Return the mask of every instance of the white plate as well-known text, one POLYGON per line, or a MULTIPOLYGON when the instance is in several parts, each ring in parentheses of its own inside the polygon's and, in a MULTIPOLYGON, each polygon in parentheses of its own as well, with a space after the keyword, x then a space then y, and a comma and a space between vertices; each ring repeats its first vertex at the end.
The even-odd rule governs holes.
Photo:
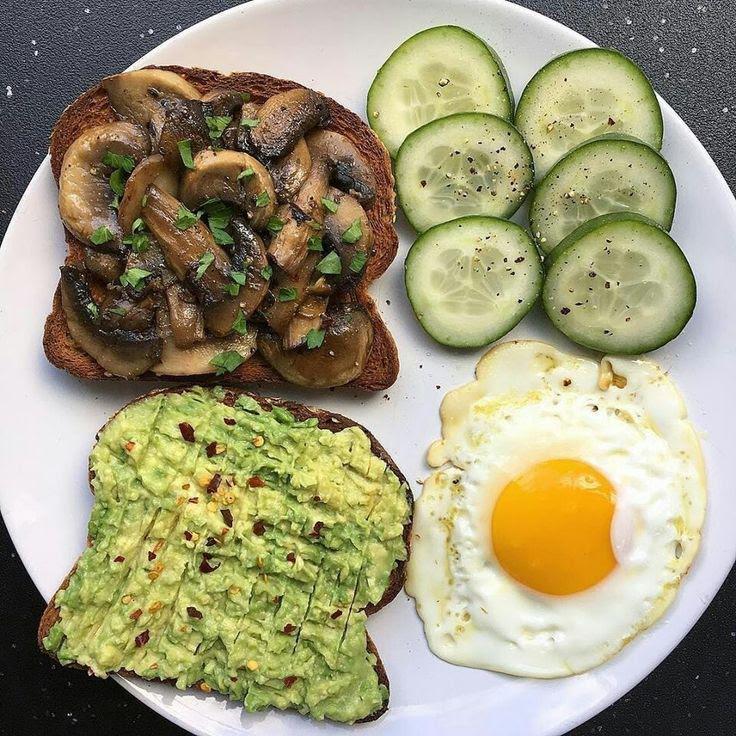
MULTIPOLYGON (((506 736, 554 736, 569 730, 613 702, 646 676, 688 632, 718 589, 736 557, 736 497, 732 491, 736 468, 732 422, 736 414, 736 341, 732 322, 736 309, 736 204, 711 159, 679 117, 665 104, 665 153, 678 179, 679 201, 673 234, 687 253, 698 279, 700 303, 684 334, 656 355, 684 390, 694 422, 703 430, 710 482, 710 503, 702 551, 666 618, 607 664, 585 675, 554 681, 531 681, 451 666, 432 656, 411 602, 403 595, 368 623, 391 678, 391 708, 379 722, 358 729, 386 734, 497 733, 506 736)), ((56 208, 56 190, 47 159, 33 178, 13 218, 0 253, 0 333, 3 341, 0 380, 5 396, 0 414, 0 507, 21 558, 41 593, 49 599, 83 548, 91 499, 86 480, 86 458, 98 427, 124 402, 151 387, 143 384, 83 383, 49 366, 41 348, 42 329, 65 250, 56 208)), ((371 0, 262 0, 224 12, 178 35, 141 59, 137 65, 175 63, 223 70, 254 70, 293 79, 321 90, 362 114, 366 93, 376 69, 402 40, 422 28, 451 22, 470 28, 489 41, 505 61, 517 96, 533 73, 554 55, 591 42, 551 20, 501 0, 371 0)), ((403 371, 387 397, 333 393, 309 394, 309 400, 352 416, 374 431, 411 480, 425 476, 424 451, 439 432, 438 405, 446 390, 469 380, 479 353, 450 353, 433 344, 416 324, 404 294, 401 261, 411 240, 410 232, 401 225, 401 250, 395 263, 373 290, 399 346, 403 371)), ((171 687, 130 680, 122 685, 159 713, 195 733, 213 735, 346 732, 345 727, 315 723, 297 715, 272 712, 252 715, 220 698, 179 692, 171 687)), ((512 337, 539 337, 575 351, 535 313, 514 332, 512 337)))

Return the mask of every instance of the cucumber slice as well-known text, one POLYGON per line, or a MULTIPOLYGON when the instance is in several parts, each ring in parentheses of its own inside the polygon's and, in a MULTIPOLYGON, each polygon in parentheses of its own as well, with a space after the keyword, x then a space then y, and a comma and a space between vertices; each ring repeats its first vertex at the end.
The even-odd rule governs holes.
POLYGON ((531 152, 519 132, 507 120, 484 113, 459 113, 429 123, 410 134, 401 146, 395 164, 395 174, 398 198, 407 219, 419 233, 437 224, 468 215, 482 215, 508 218, 519 208, 533 184, 533 162, 531 152))
POLYGON ((590 48, 566 53, 550 62, 534 75, 522 94, 516 113, 515 123, 533 150, 537 176, 541 178, 566 153, 584 141, 611 132, 635 136, 656 149, 662 148, 663 122, 660 106, 651 84, 636 64, 618 52, 610 49, 590 48))
POLYGON ((543 305, 552 322, 571 340, 588 348, 614 354, 639 354, 661 347, 679 334, 692 315, 696 300, 696 283, 686 257, 672 238, 648 218, 632 213, 615 213, 598 217, 583 225, 566 238, 552 253, 543 291, 543 305))
POLYGON ((426 332, 441 344, 453 347, 476 347, 486 345, 504 336, 528 313, 538 298, 542 288, 543 272, 539 255, 529 234, 515 223, 493 217, 469 216, 435 226, 420 236, 410 249, 405 264, 405 282, 409 299, 419 321, 426 332))
POLYGON ((393 157, 408 134, 430 121, 455 113, 477 111, 490 113, 509 119, 513 117, 514 104, 510 86, 503 64, 492 48, 476 35, 458 26, 440 26, 422 31, 403 42, 391 55, 379 70, 369 90, 367 102, 367 114, 369 123, 393 157))
POLYGON ((539 247, 545 253, 550 253, 560 241, 582 224, 595 217, 613 212, 633 212, 645 215, 667 230, 672 226, 676 201, 676 183, 670 167, 661 155, 648 145, 631 137, 609 134, 581 144, 557 163, 537 186, 532 197, 530 212, 531 229, 539 247))

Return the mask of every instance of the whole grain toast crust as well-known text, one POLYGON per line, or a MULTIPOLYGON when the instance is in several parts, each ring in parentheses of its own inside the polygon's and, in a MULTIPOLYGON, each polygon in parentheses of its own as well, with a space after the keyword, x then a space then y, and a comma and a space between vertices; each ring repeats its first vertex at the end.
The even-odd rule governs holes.
MULTIPOLYGON (((405 487, 410 511, 409 519, 404 526, 403 537, 406 550, 406 559, 398 561, 391 574, 384 594, 376 604, 370 604, 363 610, 370 616, 389 604, 398 594, 404 585, 407 563, 410 552, 410 540, 414 500, 408 481, 391 457, 370 431, 352 419, 336 413, 290 401, 269 397, 264 397, 234 387, 227 390, 236 396, 245 395, 254 399, 264 408, 281 407, 291 412, 298 421, 317 417, 319 427, 336 433, 349 427, 358 427, 363 430, 369 439, 372 453, 384 461, 405 487)), ((58 662, 58 658, 43 647, 43 640, 61 616, 60 608, 56 604, 56 594, 66 588, 77 567, 76 563, 47 605, 40 619, 37 635, 38 647, 46 654, 58 662)), ((375 669, 379 683, 390 689, 388 675, 373 641, 366 631, 366 648, 376 659, 375 669)), ((130 402, 116 412, 96 434, 95 441, 99 439, 100 434, 119 412, 131 404, 160 394, 185 392, 190 387, 171 387, 152 391, 130 402)), ((388 710, 388 696, 380 709, 356 722, 361 723, 377 720, 388 710)), ((138 677, 135 673, 121 669, 117 674, 128 677, 138 677)), ((86 669, 81 665, 71 663, 71 667, 86 669)), ((91 546, 92 541, 89 537, 86 545, 91 546)), ((196 683, 191 687, 196 688, 200 683, 196 683)))
MULTIPOLYGON (((358 302, 368 311, 374 330, 374 340, 363 373, 347 385, 366 390, 382 390, 395 383, 399 368, 398 352, 394 341, 366 287, 384 273, 397 254, 398 240, 393 224, 395 217, 394 182, 389 154, 370 128, 354 113, 327 97, 331 118, 328 128, 348 137, 370 165, 376 177, 377 191, 374 203, 365 210, 374 233, 374 248, 356 292, 358 302)), ((84 130, 116 119, 103 86, 99 84, 77 98, 62 114, 51 135, 50 148, 52 172, 58 184, 63 157, 70 145, 84 130)), ((43 344, 46 355, 52 364, 80 378, 89 379, 124 380, 107 373, 95 360, 76 345, 71 337, 61 306, 60 292, 57 288, 44 331, 43 344)), ((262 102, 272 95, 302 86, 294 82, 252 72, 225 74, 210 70, 172 66, 161 66, 181 75, 203 93, 221 86, 250 93, 254 102, 262 102)), ((283 382, 283 378, 256 353, 227 377, 227 382, 234 384, 283 382)), ((66 264, 79 264, 83 259, 84 245, 65 228, 67 248, 66 264)), ((136 380, 157 380, 210 382, 212 376, 161 376, 148 372, 136 380)))

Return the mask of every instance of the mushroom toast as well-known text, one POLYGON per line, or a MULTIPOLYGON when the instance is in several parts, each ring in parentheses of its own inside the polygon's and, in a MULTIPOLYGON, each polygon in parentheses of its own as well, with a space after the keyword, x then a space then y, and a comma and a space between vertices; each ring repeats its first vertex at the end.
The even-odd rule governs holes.
POLYGON ((395 381, 399 367, 395 344, 365 288, 384 272, 395 256, 393 180, 388 154, 369 128, 355 115, 324 95, 291 82, 253 73, 224 74, 198 69, 152 67, 111 76, 76 100, 62 115, 51 137, 52 168, 59 187, 59 211, 65 227, 68 253, 44 336, 45 353, 53 364, 83 378, 188 378, 214 373, 234 382, 284 380, 302 386, 323 388, 347 384, 370 390, 384 389, 395 381))
POLYGON ((388 677, 366 629, 366 617, 394 599, 404 583, 413 500, 405 479, 385 451, 366 430, 342 416, 297 404, 269 400, 226 389, 195 387, 154 392, 127 405, 104 426, 90 455, 90 482, 95 498, 88 529, 88 546, 44 613, 39 628, 40 647, 63 664, 78 665, 99 676, 120 672, 223 694, 253 712, 273 707, 347 723, 377 719, 388 707, 388 677))

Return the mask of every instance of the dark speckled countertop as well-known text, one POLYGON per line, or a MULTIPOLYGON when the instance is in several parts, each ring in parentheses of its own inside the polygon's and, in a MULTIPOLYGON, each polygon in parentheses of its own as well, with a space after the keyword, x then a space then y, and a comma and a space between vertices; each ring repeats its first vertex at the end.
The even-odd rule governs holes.
MULTIPOLYGON (((201 0, 189 3, 128 0, 27 0, 23 3, 3 1, 0 10, 0 238, 32 174, 46 153, 48 132, 64 106, 102 76, 120 70, 179 30, 238 3, 234 0, 201 0)), ((613 46, 634 58, 645 70, 658 90, 697 133, 734 190, 736 186, 736 83, 736 4, 733 0, 696 2, 691 0, 523 0, 519 4, 551 16, 603 45, 613 46)), ((58 734, 125 736, 181 734, 185 733, 153 713, 112 682, 96 680, 58 667, 36 650, 35 633, 43 602, 19 561, 4 527, 0 522, 0 694, 0 734, 35 736, 58 734)), ((736 732, 736 574, 733 570, 721 592, 686 639, 646 680, 613 706, 572 732, 570 736, 734 736, 736 732)), ((12 482, 12 468, 3 468, 3 482, 12 482)))

